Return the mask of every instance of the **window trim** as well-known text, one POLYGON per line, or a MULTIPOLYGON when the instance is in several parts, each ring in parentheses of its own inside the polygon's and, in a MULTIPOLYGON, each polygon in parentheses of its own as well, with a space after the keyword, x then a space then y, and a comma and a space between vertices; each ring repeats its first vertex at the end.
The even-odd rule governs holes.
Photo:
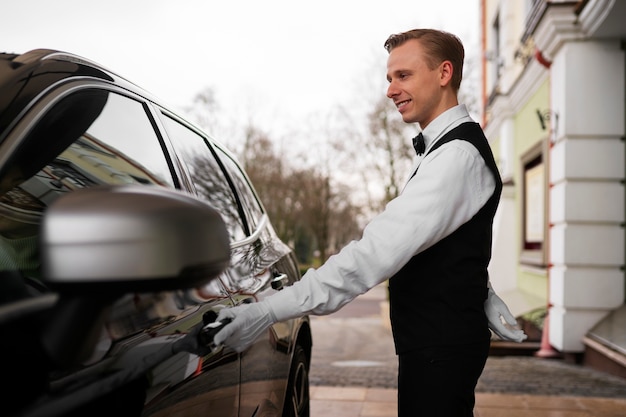
POLYGON ((520 222, 520 260, 521 264, 542 267, 547 266, 547 253, 549 244, 548 211, 549 184, 548 147, 548 138, 546 137, 539 141, 523 154, 520 156, 521 184, 521 196, 520 201, 521 207, 520 211, 521 215, 520 222), (540 240, 528 240, 527 227, 533 214, 528 209, 528 199, 532 197, 531 193, 536 197, 542 198, 543 202, 542 207, 535 208, 541 212, 533 212, 542 216, 539 234, 541 235, 540 240), (534 184, 535 187, 540 187, 539 191, 530 189, 527 176, 531 174, 531 170, 539 166, 543 166, 543 173, 538 184, 534 184))
POLYGON ((247 237, 242 240, 235 242, 231 242, 231 249, 234 249, 253 244, 256 241, 260 239, 261 235, 266 228, 269 220, 267 214, 263 214, 260 220, 256 229, 247 237))

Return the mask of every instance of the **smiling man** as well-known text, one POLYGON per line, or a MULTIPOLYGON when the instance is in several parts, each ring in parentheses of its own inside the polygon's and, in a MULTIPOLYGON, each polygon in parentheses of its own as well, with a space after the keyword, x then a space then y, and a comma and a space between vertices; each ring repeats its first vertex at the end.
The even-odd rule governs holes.
POLYGON ((399 360, 398 399, 398 417, 419 416, 472 417, 475 400, 474 390, 488 355, 490 340, 489 326, 500 336, 509 340, 521 341, 526 337, 521 330, 505 328, 500 317, 513 326, 516 322, 501 299, 490 289, 487 269, 491 256, 493 218, 499 202, 502 184, 491 150, 480 126, 471 119, 464 105, 459 105, 457 96, 461 81, 464 53, 463 45, 456 36, 432 29, 417 29, 388 37, 384 45, 389 53, 387 69, 388 88, 387 95, 395 103, 405 123, 419 123, 422 131, 414 141, 417 154, 413 170, 402 193, 368 224, 361 239, 350 243, 316 270, 309 270, 298 283, 256 303, 223 310, 217 320, 232 319, 215 337, 215 342, 229 345, 239 351, 243 350, 274 322, 306 314, 329 314, 359 295, 389 278, 391 318, 394 341, 399 360))
POLYGON ((421 211, 415 218, 423 215, 421 230, 427 230, 427 249, 418 253, 391 278, 389 287, 392 323, 396 348, 399 358, 399 408, 402 415, 411 415, 411 409, 423 410, 423 415, 438 416, 473 416, 474 390, 488 355, 490 337, 483 308, 485 297, 489 294, 487 268, 491 256, 492 226, 502 187, 502 183, 490 148, 479 125, 472 121, 464 105, 459 105, 457 97, 462 77, 464 50, 460 40, 451 34, 430 30, 415 30, 389 37, 384 46, 389 52, 387 77, 389 82, 387 96, 394 101, 405 123, 418 123, 422 129, 419 140, 424 142, 418 153, 414 175, 404 191, 412 195, 421 211), (451 331, 456 323, 459 327, 457 332, 451 331))

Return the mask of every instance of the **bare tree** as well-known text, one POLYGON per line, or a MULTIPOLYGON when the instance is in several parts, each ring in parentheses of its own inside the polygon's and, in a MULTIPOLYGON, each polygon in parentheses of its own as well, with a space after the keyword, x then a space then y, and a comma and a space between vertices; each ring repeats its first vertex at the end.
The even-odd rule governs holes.
POLYGON ((383 204, 398 196, 409 169, 414 155, 413 149, 408 145, 411 139, 407 135, 407 126, 398 116, 397 111, 388 97, 383 97, 374 102, 372 111, 368 114, 370 139, 366 142, 365 147, 373 157, 371 161, 372 168, 378 173, 384 187, 383 204))
POLYGON ((219 126, 218 128, 219 118, 218 114, 220 110, 216 97, 216 94, 214 89, 210 87, 206 87, 196 94, 193 99, 192 105, 186 109, 191 119, 201 127, 210 131, 220 130, 219 126))
POLYGON ((241 161, 268 213, 279 236, 291 242, 294 238, 291 217, 295 212, 289 203, 289 188, 285 182, 285 169, 283 160, 274 148, 274 144, 268 136, 253 126, 247 126, 243 149, 240 155, 241 161))
POLYGON ((295 167, 289 164, 283 151, 275 148, 275 143, 265 134, 255 127, 249 126, 246 130, 245 146, 240 158, 265 207, 278 235, 295 249, 300 262, 308 262, 315 250, 319 251, 321 260, 326 260, 329 251, 335 250, 335 244, 343 246, 343 239, 352 239, 358 229, 356 216, 352 219, 346 218, 349 212, 353 214, 358 212, 351 204, 347 195, 341 194, 345 189, 336 189, 330 177, 321 172, 320 166, 306 167, 295 167), (339 217, 343 218, 343 223, 337 223, 334 219, 339 217))
POLYGON ((478 52, 474 53, 474 51, 480 51, 480 48, 467 48, 463 74, 463 79, 459 93, 459 102, 465 104, 470 114, 476 121, 480 121, 480 116, 482 111, 480 103, 480 57, 478 52))

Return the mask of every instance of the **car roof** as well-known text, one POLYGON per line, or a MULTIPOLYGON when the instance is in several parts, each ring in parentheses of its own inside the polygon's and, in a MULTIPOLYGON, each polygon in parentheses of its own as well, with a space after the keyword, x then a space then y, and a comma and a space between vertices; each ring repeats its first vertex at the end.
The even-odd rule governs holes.
POLYGON ((155 98, 140 87, 99 64, 78 55, 56 50, 44 49, 36 49, 22 54, 6 53, 0 53, 0 143, 5 138, 11 125, 29 106, 37 97, 58 84, 77 79, 96 79, 117 85, 143 97, 150 101, 157 102, 155 98))

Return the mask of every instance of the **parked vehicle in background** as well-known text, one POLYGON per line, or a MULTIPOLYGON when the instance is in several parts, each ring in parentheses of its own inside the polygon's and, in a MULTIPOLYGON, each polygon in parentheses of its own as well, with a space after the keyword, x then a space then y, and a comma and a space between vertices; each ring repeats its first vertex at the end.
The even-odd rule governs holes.
POLYGON ((233 155, 215 140, 133 84, 95 63, 63 51, 36 50, 21 54, 0 54, 0 328, 4 337, 0 349, 4 380, 2 416, 309 416, 308 372, 312 342, 308 317, 276 324, 241 355, 225 347, 209 348, 208 332, 220 308, 257 301, 301 279, 293 251, 278 238, 251 184, 233 155))

